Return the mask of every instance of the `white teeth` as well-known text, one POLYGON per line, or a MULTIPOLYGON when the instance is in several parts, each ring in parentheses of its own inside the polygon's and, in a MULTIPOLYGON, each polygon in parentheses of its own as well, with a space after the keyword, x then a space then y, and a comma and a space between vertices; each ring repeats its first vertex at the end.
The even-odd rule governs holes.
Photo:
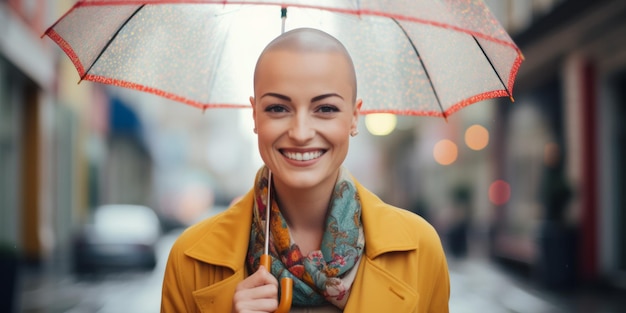
POLYGON ((315 151, 313 152, 298 153, 294 152, 285 152, 284 155, 288 158, 293 160, 302 161, 307 161, 312 160, 318 158, 322 155, 322 151, 315 151))

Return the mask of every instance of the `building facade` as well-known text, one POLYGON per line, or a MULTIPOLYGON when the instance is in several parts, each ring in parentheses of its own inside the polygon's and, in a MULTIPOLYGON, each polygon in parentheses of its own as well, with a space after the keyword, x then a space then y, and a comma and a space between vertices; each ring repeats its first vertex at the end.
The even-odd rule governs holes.
POLYGON ((498 106, 498 123, 495 174, 511 183, 512 195, 510 203, 495 208, 498 228, 495 232, 493 249, 496 255, 538 268, 546 265, 547 259, 553 258, 562 273, 561 283, 573 279, 584 282, 601 280, 623 286, 626 267, 626 233, 621 226, 626 223, 624 187, 626 182, 623 145, 626 101, 624 80, 626 70, 626 4, 621 1, 590 1, 569 0, 562 1, 546 14, 531 19, 527 26, 512 36, 526 57, 519 72, 514 93, 517 102, 511 104, 503 103, 498 106), (557 195, 552 187, 552 201, 545 201, 546 187, 541 184, 546 175, 547 153, 552 150, 558 151, 563 169, 558 180, 568 186, 570 192, 557 195), (563 222, 573 231, 570 235, 555 235, 551 214, 561 206, 563 222), (545 249, 551 246, 559 247, 564 255, 551 257, 545 249), (551 244, 546 236, 556 237, 551 244))

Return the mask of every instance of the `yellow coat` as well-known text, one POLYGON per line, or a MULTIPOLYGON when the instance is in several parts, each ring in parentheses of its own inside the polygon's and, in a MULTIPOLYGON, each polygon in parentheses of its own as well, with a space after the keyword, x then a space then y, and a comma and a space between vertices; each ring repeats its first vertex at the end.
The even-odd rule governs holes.
MULTIPOLYGON (((450 293, 449 276, 445 256, 438 236, 434 229, 422 218, 408 211, 396 208, 384 203, 372 193, 356 182, 362 203, 362 219, 365 236, 365 250, 344 312, 352 313, 375 312, 412 312, 447 313, 450 293)), ((252 215, 253 193, 252 189, 243 199, 229 209, 186 230, 172 247, 168 261, 163 282, 161 312, 212 312, 231 313, 232 301, 236 285, 248 275, 244 261, 247 253, 252 215)))

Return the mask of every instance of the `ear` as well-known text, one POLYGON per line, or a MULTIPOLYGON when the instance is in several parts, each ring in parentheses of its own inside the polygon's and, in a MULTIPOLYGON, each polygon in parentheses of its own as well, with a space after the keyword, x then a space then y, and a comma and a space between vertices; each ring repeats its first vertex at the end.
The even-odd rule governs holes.
POLYGON ((354 110, 353 115, 351 129, 355 130, 356 129, 357 129, 360 110, 362 105, 362 99, 358 99, 355 104, 354 106, 354 110))
POLYGON ((256 111, 255 98, 252 96, 250 96, 249 99, 252 109, 252 115, 254 123, 254 127, 256 130, 256 111))

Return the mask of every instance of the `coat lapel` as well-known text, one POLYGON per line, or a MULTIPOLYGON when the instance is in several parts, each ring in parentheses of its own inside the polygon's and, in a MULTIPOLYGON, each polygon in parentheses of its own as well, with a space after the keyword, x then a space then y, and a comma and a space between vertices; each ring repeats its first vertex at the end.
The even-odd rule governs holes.
POLYGON ((418 240, 413 236, 404 223, 398 223, 398 218, 392 215, 399 214, 394 210, 392 210, 376 196, 357 183, 357 187, 362 203, 362 219, 365 235, 365 250, 345 311, 349 313, 356 312, 384 312, 392 308, 398 312, 415 312, 419 301, 419 292, 413 287, 406 283, 404 277, 398 277, 398 269, 390 264, 386 254, 393 252, 413 251, 418 248, 418 240), (388 225, 395 225, 389 228, 388 225))
POLYGON ((244 279, 246 275, 245 259, 248 247, 252 217, 252 209, 253 193, 251 190, 240 202, 219 215, 207 221, 208 225, 200 226, 207 230, 205 235, 194 245, 185 251, 186 255, 203 263, 214 265, 213 270, 197 262, 195 273, 196 289, 193 293, 194 299, 201 312, 214 312, 229 311, 232 304, 232 297, 238 283, 244 279))
POLYGON ((241 199, 242 200, 219 215, 209 220, 211 224, 202 226, 207 230, 204 236, 194 245, 185 251, 185 255, 206 263, 226 267, 235 271, 241 270, 246 265, 242 262, 247 254, 252 218, 252 210, 253 192, 252 190, 241 199))
POLYGON ((373 260, 379 256, 388 252, 407 251, 418 249, 419 243, 418 238, 412 235, 415 231, 407 228, 411 225, 398 222, 405 220, 399 212, 383 202, 376 196, 357 182, 357 190, 361 199, 362 207, 362 221, 364 229, 366 247, 365 252, 366 256, 373 260), (393 227, 388 226, 393 225, 393 227))

